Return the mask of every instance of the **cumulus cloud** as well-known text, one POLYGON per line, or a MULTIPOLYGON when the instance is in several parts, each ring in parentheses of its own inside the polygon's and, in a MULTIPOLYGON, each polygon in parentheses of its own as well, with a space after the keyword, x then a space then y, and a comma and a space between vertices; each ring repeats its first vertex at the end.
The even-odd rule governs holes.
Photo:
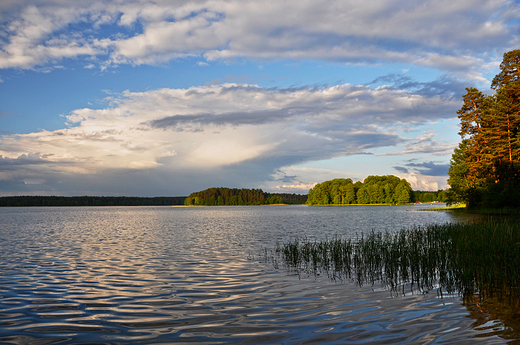
POLYGON ((124 63, 139 64, 156 64, 180 57, 199 56, 209 61, 241 58, 270 59, 324 60, 353 63, 400 62, 435 68, 455 74, 462 78, 482 79, 482 69, 500 59, 501 52, 517 46, 520 10, 513 0, 415 1, 384 0, 376 2, 295 0, 232 1, 204 0, 194 1, 138 0, 130 2, 90 0, 80 2, 72 0, 22 0, 18 1, 1 1, 0 12, 2 39, 0 43, 0 68, 30 68, 60 59, 84 56, 97 56, 103 68, 124 63))
POLYGON ((27 5, 20 13, 3 28, 7 33, 6 38, 0 44, 0 68, 29 68, 62 59, 87 55, 93 56, 100 52, 94 48, 83 37, 75 37, 64 34, 58 35, 59 31, 77 19, 82 11, 77 11, 72 7, 54 7, 27 5))
POLYGON ((399 177, 406 179, 414 190, 431 191, 437 191, 441 189, 445 189, 448 187, 445 179, 441 179, 428 176, 423 176, 416 173, 409 173, 407 174, 400 174, 399 177))
POLYGON ((84 186, 90 181, 98 187, 109 181, 105 187, 113 191, 116 185, 122 190, 148 196, 144 183, 136 183, 139 177, 148 180, 147 191, 162 190, 156 186, 170 178, 168 189, 188 193, 196 189, 219 185, 251 187, 251 182, 270 181, 272 188, 285 185, 286 190, 296 189, 317 181, 304 180, 296 174, 275 173, 296 164, 359 154, 370 154, 378 148, 408 147, 411 141, 419 144, 421 153, 435 153, 438 149, 433 132, 412 139, 403 137, 401 128, 426 124, 452 113, 458 104, 449 98, 441 101, 438 95, 426 96, 395 88, 342 85, 332 87, 273 89, 244 84, 223 84, 183 89, 162 89, 143 92, 125 92, 118 96, 110 95, 108 107, 101 109, 77 109, 66 116, 68 126, 54 131, 43 131, 26 134, 13 134, 0 136, 0 181, 32 181, 31 186, 51 188, 77 185, 84 186), (117 179, 122 174, 127 174, 126 187, 121 186, 123 179, 117 179))
POLYGON ((449 164, 441 162, 427 161, 420 161, 416 159, 410 159, 402 166, 394 166, 393 168, 398 172, 400 177, 406 179, 415 190, 425 190, 436 191, 440 189, 447 189, 447 173, 449 168, 449 164))

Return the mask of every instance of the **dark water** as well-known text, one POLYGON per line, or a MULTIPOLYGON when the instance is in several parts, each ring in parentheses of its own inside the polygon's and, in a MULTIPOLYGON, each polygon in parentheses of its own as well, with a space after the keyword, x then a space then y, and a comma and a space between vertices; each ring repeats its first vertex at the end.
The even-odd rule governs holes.
POLYGON ((0 209, 0 344, 60 344, 95 343, 116 344, 223 343, 386 344, 505 343, 500 336, 500 323, 491 321, 484 326, 474 327, 475 321, 457 296, 438 298, 434 292, 396 297, 378 286, 358 287, 351 282, 335 283, 324 277, 297 277, 264 261, 262 257, 263 249, 299 237, 322 239, 337 235, 346 237, 373 230, 391 231, 407 226, 452 221, 465 221, 448 212, 412 212, 403 210, 419 206, 325 207, 272 206, 268 207, 202 207, 6 208, 0 209))

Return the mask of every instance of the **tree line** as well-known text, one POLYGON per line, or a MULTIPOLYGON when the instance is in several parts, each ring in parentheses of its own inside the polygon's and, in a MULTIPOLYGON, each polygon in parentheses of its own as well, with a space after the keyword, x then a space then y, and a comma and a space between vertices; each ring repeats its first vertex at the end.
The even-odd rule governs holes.
MULTIPOLYGON (((130 197, 122 196, 118 197, 88 196, 12 196, 0 197, 0 207, 21 207, 64 206, 161 206, 184 205, 220 205, 219 202, 223 205, 240 205, 285 204, 305 204, 308 198, 308 194, 282 193, 266 193, 261 190, 249 189, 211 188, 205 191, 190 194, 190 197, 130 197), (200 199, 194 200, 197 196, 200 199), (217 198, 220 194, 221 199, 217 198)), ((445 192, 441 190, 437 192, 423 191, 414 191, 412 199, 420 202, 445 201, 444 196, 445 192)))
POLYGON ((264 192, 260 189, 242 189, 232 188, 216 187, 192 193, 186 198, 184 204, 187 206, 213 206, 236 205, 257 205, 280 204, 304 204, 308 196, 304 195, 279 193, 268 193, 264 192))
POLYGON ((469 207, 520 207, 520 50, 513 50, 504 54, 499 73, 492 79, 491 88, 495 93, 491 95, 486 95, 474 87, 465 88, 467 92, 463 97, 463 105, 457 112, 460 123, 460 134, 462 141, 454 151, 450 163, 448 184, 450 185, 449 194, 451 201, 465 201, 469 207))
POLYGON ((270 195, 274 196, 278 196, 282 198, 282 203, 285 204, 305 204, 307 200, 307 194, 286 193, 270 193, 270 195))
POLYGON ((438 201, 436 202, 448 202, 449 200, 447 191, 443 190, 439 190, 437 191, 414 191, 414 198, 415 202, 418 202, 425 203, 438 201))
POLYGON ((7 196, 5 197, 0 197, 0 207, 16 207, 39 206, 150 206, 183 205, 186 197, 133 197, 119 196, 115 197, 111 196, 74 196, 70 197, 62 196, 7 196))
POLYGON ((354 183, 350 178, 340 178, 327 181, 318 184, 309 191, 307 202, 308 205, 341 205, 364 204, 406 204, 414 201, 414 193, 409 183, 405 180, 393 175, 388 175, 384 176, 368 176, 363 182, 359 181, 354 183))

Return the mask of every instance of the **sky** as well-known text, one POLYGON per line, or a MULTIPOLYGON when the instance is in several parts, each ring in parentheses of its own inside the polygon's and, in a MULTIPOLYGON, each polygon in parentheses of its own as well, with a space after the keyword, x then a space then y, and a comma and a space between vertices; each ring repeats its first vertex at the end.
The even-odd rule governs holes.
POLYGON ((490 82, 497 72, 504 53, 520 47, 520 3, 508 0, 371 0, 286 0, 132 0, 0 0, 0 196, 29 195, 182 196, 211 187, 260 188, 267 192, 305 193, 316 184, 336 177, 362 181, 368 175, 395 175, 408 180, 414 190, 446 189, 451 154, 460 141, 457 113, 466 87, 476 87, 490 95, 490 82))

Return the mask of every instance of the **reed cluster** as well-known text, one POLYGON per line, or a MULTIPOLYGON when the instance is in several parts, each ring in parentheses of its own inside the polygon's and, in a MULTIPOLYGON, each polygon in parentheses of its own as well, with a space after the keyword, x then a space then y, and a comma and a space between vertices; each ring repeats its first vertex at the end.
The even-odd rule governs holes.
POLYGON ((414 290, 427 291, 436 287, 438 292, 459 293, 468 299, 476 293, 482 298, 493 297, 518 307, 520 299, 520 226, 518 222, 496 221, 490 222, 459 224, 453 223, 415 227, 394 232, 379 233, 374 231, 369 234, 347 239, 337 237, 320 241, 312 241, 305 239, 297 239, 278 245, 275 251, 289 269, 319 274, 326 272, 331 279, 350 279, 361 285, 379 282, 393 291, 405 293, 405 285, 414 290))

